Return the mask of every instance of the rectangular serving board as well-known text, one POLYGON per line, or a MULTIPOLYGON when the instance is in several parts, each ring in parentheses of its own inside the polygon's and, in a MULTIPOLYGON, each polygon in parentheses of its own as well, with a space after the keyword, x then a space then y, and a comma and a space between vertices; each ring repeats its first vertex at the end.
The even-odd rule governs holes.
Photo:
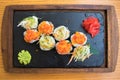
POLYGON ((2 50, 4 66, 6 71, 11 72, 30 72, 49 73, 70 72, 79 72, 83 71, 88 72, 111 72, 115 70, 115 68, 117 60, 118 50, 118 29, 117 20, 114 7, 113 6, 97 5, 14 5, 10 6, 6 6, 3 18, 2 31, 2 50), (61 25, 66 25, 71 32, 71 36, 75 31, 80 31, 86 34, 88 38, 88 41, 93 48, 95 49, 100 53, 92 55, 89 59, 87 59, 83 62, 76 62, 72 61, 70 65, 66 65, 69 60, 71 55, 67 55, 63 56, 57 54, 55 48, 47 52, 39 49, 39 45, 36 45, 36 43, 32 44, 25 43, 23 36, 24 29, 19 27, 19 29, 17 26, 20 21, 26 17, 30 16, 34 16, 33 15, 43 19, 39 19, 39 23, 44 20, 50 21, 54 23, 55 28, 61 25), (101 25, 100 29, 100 33, 94 38, 90 38, 92 37, 82 28, 81 24, 83 20, 90 16, 92 16, 97 17, 101 25), (32 60, 30 64, 25 66, 20 64, 18 60, 17 59, 17 55, 19 51, 23 50, 24 49, 30 51, 32 56, 32 60))

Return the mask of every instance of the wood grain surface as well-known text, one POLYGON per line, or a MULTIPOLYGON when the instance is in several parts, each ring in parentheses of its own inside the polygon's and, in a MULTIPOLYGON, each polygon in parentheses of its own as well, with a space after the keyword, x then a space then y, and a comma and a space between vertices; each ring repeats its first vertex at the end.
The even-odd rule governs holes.
MULTIPOLYGON (((119 57, 120 59, 120 54, 118 54, 118 57, 116 69, 114 72, 110 73, 87 73, 83 72, 79 73, 64 73, 66 72, 62 73, 56 73, 58 74, 54 73, 50 74, 32 73, 33 74, 27 73, 21 73, 23 74, 15 73, 9 73, 5 72, 2 59, 2 53, 0 49, 0 80, 16 80, 20 79, 23 80, 40 80, 38 79, 45 80, 52 80, 56 79, 63 80, 120 80, 120 61, 119 57)), ((0 34, 2 29, 1 29, 3 14, 5 7, 5 6, 10 5, 14 5, 19 4, 17 5, 28 4, 35 4, 33 5, 37 4, 41 5, 52 4, 97 4, 101 5, 102 4, 107 5, 111 5, 115 6, 118 19, 118 25, 120 25, 120 1, 118 0, 81 0, 83 1, 77 0, 50 0, 46 1, 48 0, 23 0, 25 1, 21 0, 0 0, 0 34)), ((1 44, 1 34, 0 36, 0 46, 1 44)), ((1 45, 0 47, 1 49, 1 45)), ((119 48, 120 50, 120 47, 119 48)))

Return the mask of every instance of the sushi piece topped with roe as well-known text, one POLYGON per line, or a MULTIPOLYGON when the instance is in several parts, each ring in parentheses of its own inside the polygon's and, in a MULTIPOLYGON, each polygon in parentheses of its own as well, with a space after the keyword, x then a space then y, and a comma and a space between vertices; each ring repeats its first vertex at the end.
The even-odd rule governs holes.
POLYGON ((63 40, 59 41, 56 45, 56 49, 58 53, 58 54, 63 55, 70 54, 70 51, 72 51, 72 44, 67 40, 63 40))
POLYGON ((87 40, 87 38, 85 34, 81 32, 75 32, 71 37, 71 41, 73 46, 77 47, 78 46, 86 44, 87 40))
POLYGON ((38 29, 38 31, 42 34, 48 35, 52 34, 54 29, 54 24, 53 26, 52 22, 47 21, 43 21, 39 24, 38 29))
POLYGON ((40 34, 37 30, 26 30, 23 35, 24 35, 24 38, 25 42, 29 43, 33 43, 38 40, 39 40, 40 34))

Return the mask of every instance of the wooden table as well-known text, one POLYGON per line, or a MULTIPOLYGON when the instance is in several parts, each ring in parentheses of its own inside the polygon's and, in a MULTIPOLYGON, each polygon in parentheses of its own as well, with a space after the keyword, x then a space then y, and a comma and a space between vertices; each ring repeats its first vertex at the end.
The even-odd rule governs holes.
MULTIPOLYGON (((63 72, 65 73, 49 74, 45 73, 47 74, 30 73, 32 74, 26 73, 21 74, 17 73, 8 73, 4 71, 4 68, 2 58, 2 53, 0 48, 0 80, 15 80, 13 79, 17 80, 20 79, 24 80, 28 79, 29 80, 33 80, 31 79, 36 80, 40 79, 43 80, 48 79, 55 80, 53 79, 66 80, 66 79, 73 80, 120 80, 120 58, 119 60, 120 54, 118 54, 118 60, 115 72, 109 73, 83 73, 85 72, 77 73, 67 73, 63 72)), ((115 6, 118 19, 118 25, 120 25, 120 0, 81 0, 83 1, 77 0, 57 0, 59 1, 55 0, 28 0, 30 1, 26 0, 0 0, 0 26, 1 28, 2 23, 3 11, 4 13, 5 6, 10 5, 14 5, 18 4, 16 5, 25 4, 32 4, 36 5, 37 4, 41 5, 48 4, 96 4, 109 5, 113 5, 115 6)), ((0 46, 1 44, 1 34, 0 36, 0 46)), ((0 34, 2 29, 0 28, 0 34)), ((1 49, 1 45, 0 47, 1 49)), ((120 47, 119 48, 120 50, 120 47)))

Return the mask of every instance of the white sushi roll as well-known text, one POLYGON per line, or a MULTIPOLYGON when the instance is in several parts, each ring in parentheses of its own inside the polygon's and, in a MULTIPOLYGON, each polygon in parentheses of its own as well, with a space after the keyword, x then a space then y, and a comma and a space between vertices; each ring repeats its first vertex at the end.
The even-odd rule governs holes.
POLYGON ((35 16, 29 16, 31 17, 27 17, 22 20, 17 26, 18 28, 20 26, 24 28, 25 29, 37 29, 38 25, 38 18, 35 16))
POLYGON ((55 29, 53 34, 55 38, 57 41, 64 40, 68 38, 69 38, 70 34, 70 32, 68 28, 62 25, 63 26, 60 26, 55 29))
POLYGON ((71 41, 73 46, 75 47, 83 45, 85 45, 87 41, 87 38, 85 34, 81 32, 78 32, 74 33, 71 37, 71 41))
POLYGON ((40 39, 39 38, 39 43, 40 49, 44 51, 48 51, 54 48, 55 46, 55 41, 53 37, 51 36, 46 35, 42 35, 40 39))

